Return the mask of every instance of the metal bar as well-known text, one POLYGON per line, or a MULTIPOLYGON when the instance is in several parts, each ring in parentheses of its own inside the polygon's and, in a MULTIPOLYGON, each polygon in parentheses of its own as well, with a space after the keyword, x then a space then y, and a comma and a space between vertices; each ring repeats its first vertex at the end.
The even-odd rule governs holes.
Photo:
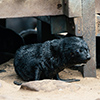
POLYGON ((38 42, 43 42, 52 38, 51 33, 51 28, 50 24, 47 23, 42 21, 38 20, 37 27, 37 38, 38 42))

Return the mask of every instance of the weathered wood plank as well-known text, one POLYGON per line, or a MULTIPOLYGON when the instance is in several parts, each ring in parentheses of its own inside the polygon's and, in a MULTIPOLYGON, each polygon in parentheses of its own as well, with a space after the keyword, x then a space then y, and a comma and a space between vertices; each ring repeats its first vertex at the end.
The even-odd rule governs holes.
POLYGON ((96 36, 99 36, 100 38, 100 15, 97 15, 96 13, 96 36))
POLYGON ((96 49, 96 42, 95 35, 96 31, 95 22, 95 0, 82 0, 83 12, 83 17, 82 15, 83 19, 83 37, 85 41, 86 41, 89 46, 90 49, 91 59, 86 65, 86 67, 85 65, 83 70, 85 72, 83 73, 85 78, 86 77, 96 77, 96 51, 95 53, 96 49))
POLYGON ((64 14, 68 16, 69 17, 74 17, 81 16, 81 0, 0 0, 0 18, 18 17, 34 16, 38 16, 53 15, 60 15, 64 14))
POLYGON ((63 0, 63 5, 64 3, 63 7, 64 5, 63 9, 64 7, 64 14, 68 16, 69 17, 77 17, 82 16, 82 11, 81 0, 63 0))
POLYGON ((36 16, 49 15, 59 15, 63 14, 62 1, 63 0, 0 0, 0 18, 16 17, 32 16, 36 16))
POLYGON ((95 5, 96 13, 100 13, 100 0, 95 0, 95 5))
POLYGON ((77 36, 82 36, 83 35, 82 30, 82 17, 79 17, 75 18, 68 18, 67 21, 67 29, 68 33, 72 33, 70 34, 77 36))
POLYGON ((83 36, 82 29, 83 31, 82 27, 83 29, 82 25, 83 27, 82 18, 83 17, 77 17, 79 18, 74 18, 75 28, 75 35, 78 36, 83 36))
POLYGON ((73 34, 71 35, 75 35, 75 27, 74 18, 67 18, 67 29, 68 33, 73 34))

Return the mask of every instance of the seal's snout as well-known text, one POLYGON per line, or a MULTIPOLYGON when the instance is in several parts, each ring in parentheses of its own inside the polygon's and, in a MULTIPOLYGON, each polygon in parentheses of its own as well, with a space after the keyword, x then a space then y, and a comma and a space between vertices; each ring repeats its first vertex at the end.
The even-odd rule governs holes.
POLYGON ((90 60, 91 58, 90 54, 87 55, 87 60, 90 60))

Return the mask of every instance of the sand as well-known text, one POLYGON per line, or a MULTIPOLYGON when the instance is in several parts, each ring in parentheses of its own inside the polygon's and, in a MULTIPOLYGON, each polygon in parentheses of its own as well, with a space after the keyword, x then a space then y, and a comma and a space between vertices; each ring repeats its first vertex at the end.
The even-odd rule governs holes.
MULTIPOLYGON (((80 72, 76 70, 66 69, 60 73, 61 78, 67 79, 68 78, 73 78, 80 79, 80 81, 79 82, 67 83, 63 83, 67 85, 65 88, 61 89, 57 89, 50 91, 37 91, 39 92, 33 91, 20 89, 21 86, 16 86, 18 85, 13 84, 13 81, 23 82, 16 74, 14 70, 13 63, 13 59, 11 59, 11 60, 4 64, 0 65, 0 70, 4 69, 7 71, 5 72, 0 73, 0 100, 100 100, 100 69, 98 69, 96 70, 97 74, 97 77, 95 78, 83 78, 80 72)), ((51 83, 49 85, 48 83, 46 88, 54 89, 51 83)), ((53 80, 50 80, 50 82, 53 82, 53 80)))

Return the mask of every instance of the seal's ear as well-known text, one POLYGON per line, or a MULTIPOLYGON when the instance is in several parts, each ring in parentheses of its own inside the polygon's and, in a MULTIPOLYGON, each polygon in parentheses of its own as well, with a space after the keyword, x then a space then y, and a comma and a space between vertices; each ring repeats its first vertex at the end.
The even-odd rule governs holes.
POLYGON ((59 41, 58 40, 54 40, 52 41, 51 41, 50 45, 50 49, 53 56, 59 55, 60 51, 60 46, 61 46, 59 41))
POLYGON ((59 42, 56 40, 52 40, 50 44, 50 49, 53 51, 58 51, 59 46, 59 42))

